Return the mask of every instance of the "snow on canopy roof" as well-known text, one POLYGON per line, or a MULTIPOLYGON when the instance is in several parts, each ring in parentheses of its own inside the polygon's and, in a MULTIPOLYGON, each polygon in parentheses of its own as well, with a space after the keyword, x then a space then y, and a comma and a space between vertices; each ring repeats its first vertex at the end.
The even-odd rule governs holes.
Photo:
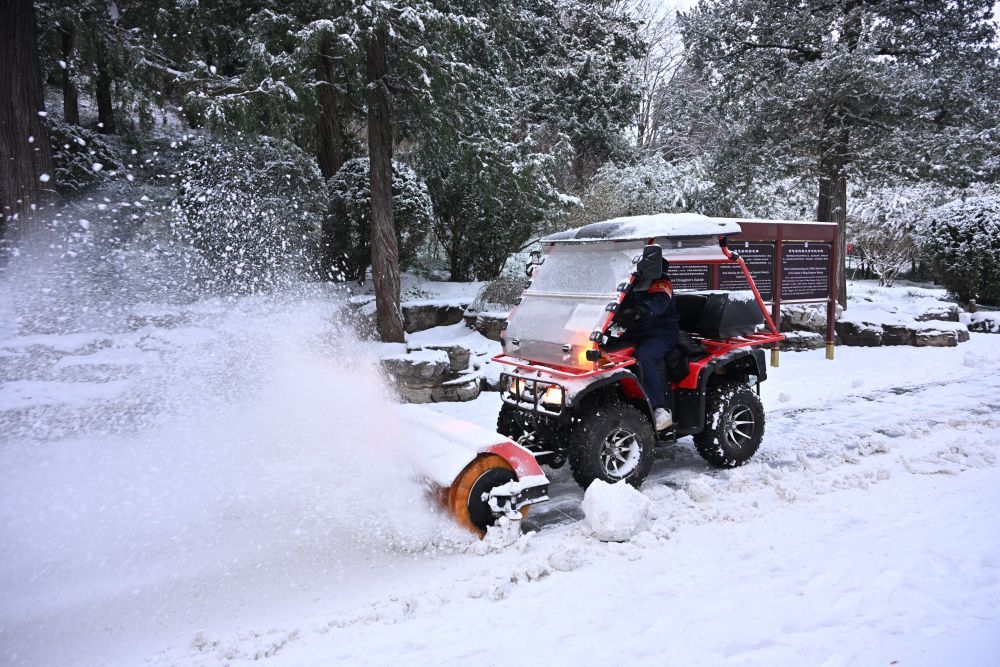
POLYGON ((737 221, 710 217, 692 213, 678 213, 676 214, 659 214, 616 218, 608 221, 594 223, 577 228, 553 234, 542 238, 541 242, 580 241, 635 240, 662 237, 674 238, 711 236, 739 234, 742 230, 737 221))

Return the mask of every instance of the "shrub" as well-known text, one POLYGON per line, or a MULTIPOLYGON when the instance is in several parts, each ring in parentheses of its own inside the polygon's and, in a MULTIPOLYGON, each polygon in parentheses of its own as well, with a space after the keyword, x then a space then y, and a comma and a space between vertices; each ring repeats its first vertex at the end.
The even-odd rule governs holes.
POLYGON ((200 250, 211 267, 217 286, 249 292, 269 289, 285 279, 313 273, 316 264, 320 229, 327 206, 326 190, 314 159, 290 142, 260 136, 257 140, 238 143, 216 142, 197 145, 192 149, 180 178, 180 189, 173 206, 178 214, 173 226, 177 235, 200 250))
POLYGON ((954 201, 932 210, 929 217, 918 226, 917 232, 920 248, 929 261, 936 279, 963 302, 974 299, 988 303, 1000 302, 1000 196, 983 196, 954 201))
POLYGON ((87 129, 62 122, 49 117, 49 134, 55 173, 54 178, 56 188, 61 192, 72 192, 77 191, 105 178, 123 168, 123 159, 117 150, 102 136, 87 129))
POLYGON ((480 290, 471 306, 471 310, 478 312, 493 310, 507 310, 512 309, 523 290, 526 280, 526 276, 513 273, 503 274, 484 285, 480 290))
MULTIPOLYGON (((348 160, 328 181, 329 202, 328 221, 333 230, 334 251, 344 256, 347 270, 351 277, 363 279, 371 261, 371 215, 369 161, 367 157, 348 160)), ((407 269, 429 228, 433 215, 431 201, 425 184, 409 166, 394 161, 392 185, 393 193, 393 219, 396 228, 400 268, 407 269)))

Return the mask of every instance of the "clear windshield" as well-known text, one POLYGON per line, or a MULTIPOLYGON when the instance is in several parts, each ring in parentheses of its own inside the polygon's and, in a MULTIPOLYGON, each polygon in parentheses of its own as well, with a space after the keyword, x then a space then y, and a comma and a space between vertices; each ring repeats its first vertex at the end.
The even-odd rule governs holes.
POLYGON ((633 257, 640 254, 642 243, 557 244, 550 247, 541 266, 536 267, 529 289, 525 291, 521 304, 516 307, 511 315, 506 333, 505 351, 509 354, 540 362, 579 367, 589 365, 584 356, 590 346, 589 335, 602 325, 607 315, 606 306, 619 300, 618 285, 627 281, 633 269, 633 257))

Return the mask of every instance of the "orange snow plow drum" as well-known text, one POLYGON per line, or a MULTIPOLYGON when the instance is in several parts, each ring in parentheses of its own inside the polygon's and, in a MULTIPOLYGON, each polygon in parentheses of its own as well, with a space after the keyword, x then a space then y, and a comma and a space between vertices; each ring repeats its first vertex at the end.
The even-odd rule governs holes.
MULTIPOLYGON (((488 502, 483 500, 483 495, 488 495, 490 490, 517 479, 513 466, 498 454, 486 454, 478 456, 465 468, 448 490, 446 503, 449 511, 462 526, 483 536, 488 526, 492 523, 492 512, 488 502)), ((523 518, 527 515, 530 505, 524 505, 518 510, 523 518)))
POLYGON ((419 475, 439 490, 438 497, 460 524, 481 536, 501 517, 518 511, 523 517, 531 504, 548 500, 548 480, 531 452, 502 435, 468 422, 412 405, 402 405, 397 409, 414 436, 415 445, 410 452, 410 458, 419 475))

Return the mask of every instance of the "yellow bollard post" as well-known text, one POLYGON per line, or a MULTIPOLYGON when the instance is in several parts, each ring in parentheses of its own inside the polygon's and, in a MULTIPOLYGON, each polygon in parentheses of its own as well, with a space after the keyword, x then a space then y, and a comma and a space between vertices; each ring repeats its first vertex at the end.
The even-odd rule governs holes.
POLYGON ((775 368, 779 367, 779 356, 780 352, 779 348, 775 347, 771 349, 771 366, 775 368))
POLYGON ((834 360, 835 346, 833 343, 827 343, 826 348, 826 360, 834 360))

